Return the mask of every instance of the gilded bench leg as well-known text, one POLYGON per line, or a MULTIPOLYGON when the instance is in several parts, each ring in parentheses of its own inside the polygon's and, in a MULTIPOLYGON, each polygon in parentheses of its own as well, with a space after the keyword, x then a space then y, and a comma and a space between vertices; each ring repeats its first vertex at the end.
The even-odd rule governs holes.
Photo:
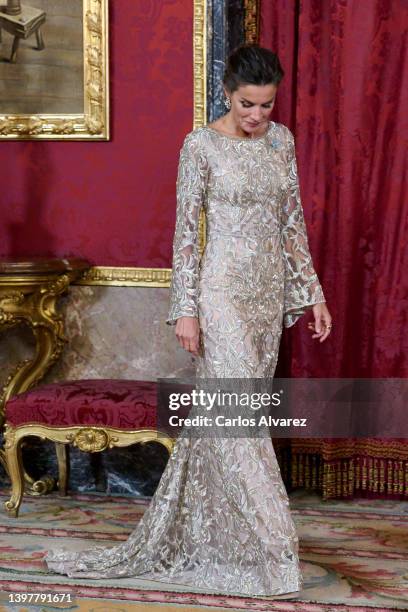
POLYGON ((6 511, 13 517, 17 517, 24 490, 24 477, 22 461, 21 446, 21 439, 17 438, 14 429, 6 426, 5 437, 5 455, 11 482, 11 497, 9 501, 5 502, 6 511))
POLYGON ((60 495, 67 495, 68 482, 69 476, 69 446, 66 444, 57 442, 55 445, 56 449, 57 460, 58 466, 58 487, 60 495))

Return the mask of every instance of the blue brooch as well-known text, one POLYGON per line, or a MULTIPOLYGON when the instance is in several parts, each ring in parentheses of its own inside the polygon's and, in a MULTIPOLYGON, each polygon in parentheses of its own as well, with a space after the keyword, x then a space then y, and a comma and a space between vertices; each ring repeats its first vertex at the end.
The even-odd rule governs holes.
POLYGON ((271 142, 271 147, 274 149, 279 149, 281 145, 281 141, 275 138, 271 142))

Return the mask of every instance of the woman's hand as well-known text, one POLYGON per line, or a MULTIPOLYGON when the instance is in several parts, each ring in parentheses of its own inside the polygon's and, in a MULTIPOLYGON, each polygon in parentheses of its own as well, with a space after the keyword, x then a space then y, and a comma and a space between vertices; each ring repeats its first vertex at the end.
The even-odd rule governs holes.
POLYGON ((312 309, 315 318, 315 322, 309 322, 308 325, 309 329, 315 332, 312 336, 312 338, 319 338, 319 342, 323 342, 329 335, 331 331, 332 325, 332 318, 327 308, 326 303, 319 303, 314 305, 312 309))
POLYGON ((200 331, 198 319, 197 317, 188 317, 184 316, 176 320, 175 333, 181 347, 198 357, 199 354, 199 345, 200 331))

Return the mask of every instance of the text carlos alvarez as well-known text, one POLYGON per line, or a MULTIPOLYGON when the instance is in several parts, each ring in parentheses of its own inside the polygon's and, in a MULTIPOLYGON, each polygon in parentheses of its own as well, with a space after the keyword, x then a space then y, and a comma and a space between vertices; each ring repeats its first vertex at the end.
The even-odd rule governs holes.
POLYGON ((228 418, 223 415, 219 415, 214 418, 202 415, 197 415, 191 418, 187 417, 180 417, 177 415, 172 415, 169 419, 169 424, 172 426, 199 427, 209 427, 213 425, 228 427, 242 426, 246 427, 251 426, 287 427, 291 426, 300 427, 306 427, 307 418, 278 418, 264 415, 259 417, 259 419, 243 417, 239 415, 236 417, 228 418))

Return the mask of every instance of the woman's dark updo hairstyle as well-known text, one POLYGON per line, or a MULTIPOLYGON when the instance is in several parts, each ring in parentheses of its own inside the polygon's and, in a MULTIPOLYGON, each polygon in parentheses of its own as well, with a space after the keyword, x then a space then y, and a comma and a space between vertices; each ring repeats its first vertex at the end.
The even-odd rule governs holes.
POLYGON ((283 77, 284 73, 277 54, 267 49, 255 44, 245 44, 238 47, 229 55, 223 79, 223 83, 225 87, 231 94, 238 89, 239 86, 248 84, 259 85, 264 85, 271 84, 278 85, 283 77))

